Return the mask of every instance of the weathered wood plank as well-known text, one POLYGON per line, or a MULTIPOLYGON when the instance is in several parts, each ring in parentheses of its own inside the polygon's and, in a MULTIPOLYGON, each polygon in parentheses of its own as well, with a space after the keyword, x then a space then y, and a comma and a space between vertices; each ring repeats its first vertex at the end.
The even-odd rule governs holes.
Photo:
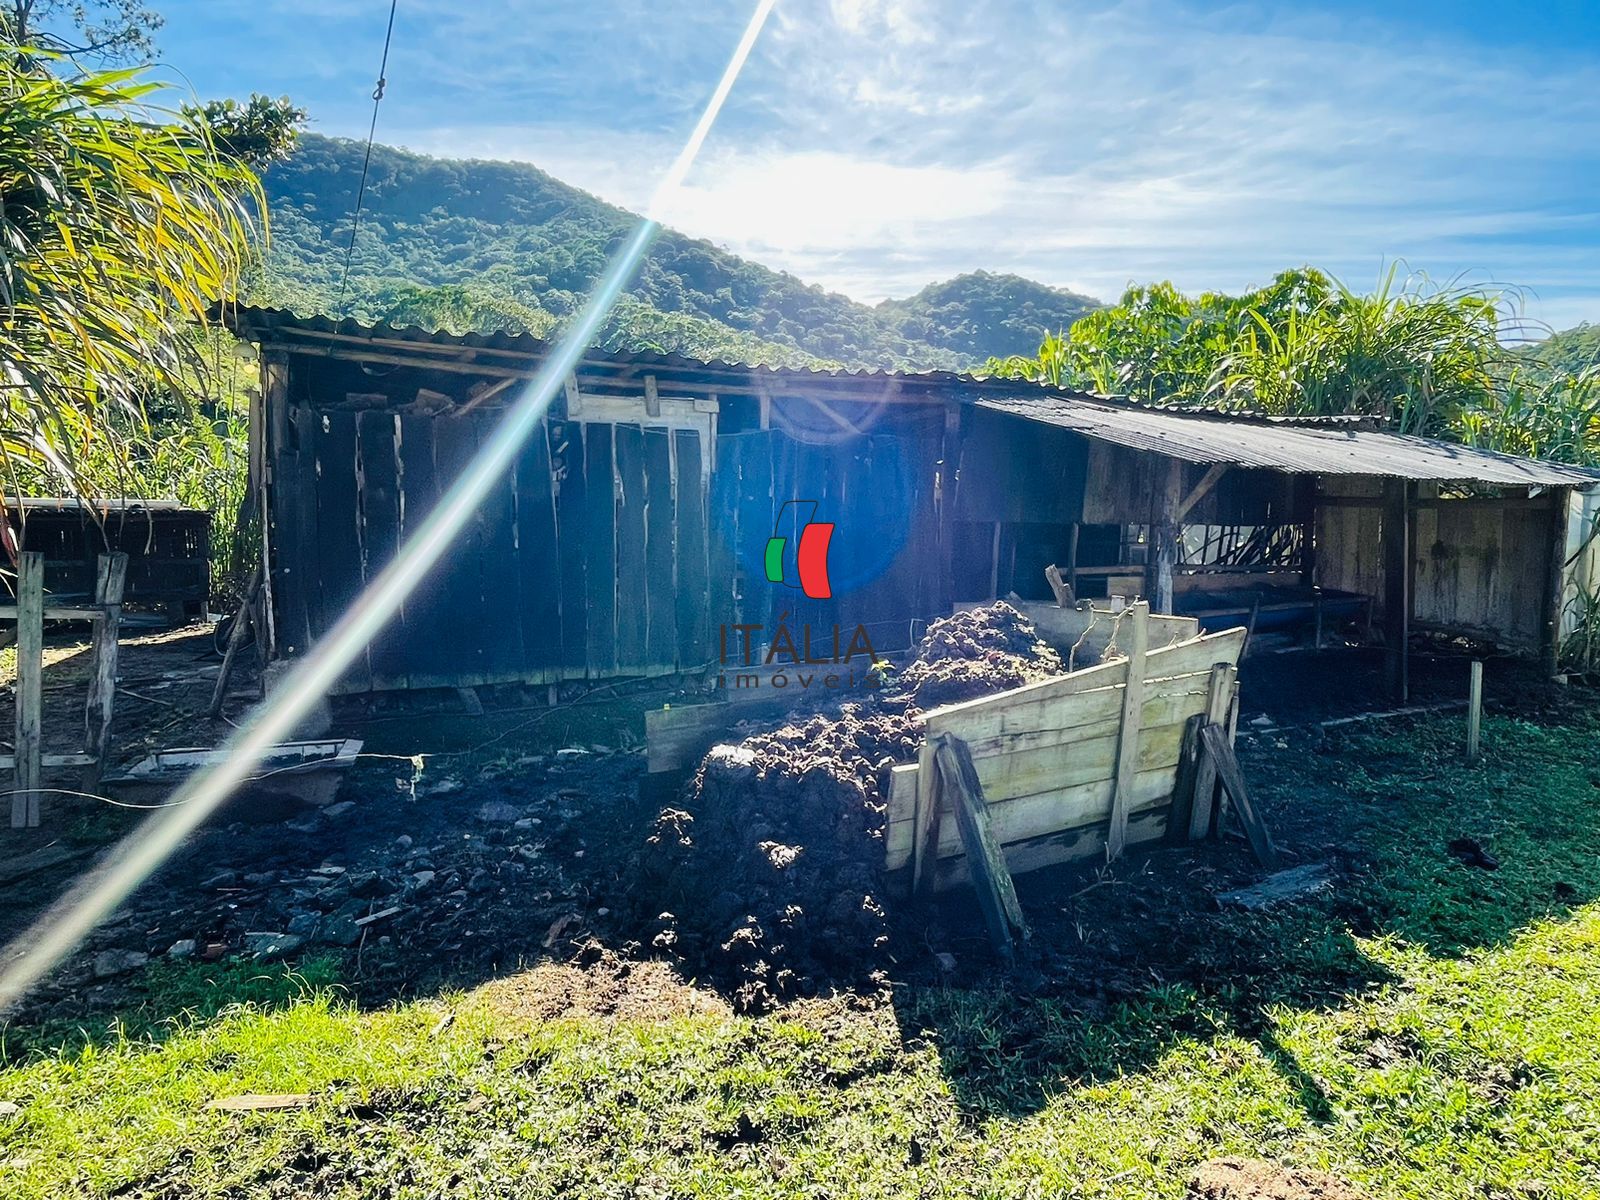
POLYGON ((1028 930, 1005 858, 990 819, 990 813, 969 753, 960 739, 945 734, 937 743, 936 752, 940 791, 949 795, 981 910, 997 951, 1009 960, 1014 954, 1015 940, 1027 940, 1028 930))
MULTIPOLYGON (((1188 836, 1190 840, 1199 840, 1209 836, 1213 828, 1217 780, 1215 763, 1210 756, 1202 753, 1197 761, 1189 808, 1188 836)), ((1221 727, 1226 725, 1231 707, 1236 669, 1224 663, 1214 665, 1209 681, 1205 715, 1206 723, 1221 727)))
POLYGON ((42 784, 42 741, 43 605, 44 555, 35 551, 26 551, 19 555, 16 581, 18 604, 15 698, 15 772, 11 811, 12 828, 37 827, 40 822, 40 798, 38 790, 42 784))
MULTIPOLYGON (((1105 822, 1097 824, 1063 830, 1005 845, 1005 856, 1008 867, 1014 877, 1030 872, 1071 862, 1103 858, 1105 822)), ((1128 843, 1130 847, 1158 840, 1164 836, 1168 810, 1163 806, 1133 814, 1129 822, 1128 843)), ((937 893, 970 883, 967 856, 942 858, 937 862, 933 889, 937 893)))
POLYGON ((909 835, 913 869, 912 885, 913 895, 926 895, 933 883, 932 866, 938 855, 938 846, 941 835, 941 811, 943 804, 936 761, 937 739, 931 736, 920 749, 915 779, 913 816, 909 835))
MULTIPOLYGON (((359 499, 361 466, 354 412, 329 412, 322 415, 314 436, 317 465, 315 492, 318 534, 313 551, 321 591, 322 625, 312 631, 319 636, 336 622, 362 590, 362 535, 359 499)), ((341 687, 358 691, 370 686, 370 664, 365 647, 341 678, 341 687)))
POLYGON ((671 431, 657 427, 645 428, 643 438, 645 557, 643 582, 635 594, 646 609, 645 658, 647 670, 667 673, 675 669, 677 661, 677 522, 673 504, 675 459, 671 431))
POLYGON ((1128 647, 1128 673, 1124 692, 1107 847, 1107 859, 1113 861, 1122 855, 1126 842, 1126 830, 1133 778, 1137 768, 1141 730, 1142 704, 1148 642, 1148 603, 1141 602, 1133 606, 1128 647))
MULTIPOLYGON (((1126 659, 1119 659, 1099 666, 1031 684, 1005 692, 932 710, 924 717, 930 730, 968 737, 968 723, 977 713, 986 717, 1009 707, 1034 700, 1049 700, 1124 684, 1127 672, 1126 659)), ((1237 661, 1244 638, 1243 629, 1232 629, 1147 652, 1145 681, 1191 674, 1203 670, 1220 661, 1237 661)))
POLYGON ((616 425, 613 430, 615 473, 617 492, 615 511, 616 528, 615 613, 617 667, 624 673, 642 673, 648 664, 647 643, 648 593, 662 584, 648 575, 646 551, 646 515, 647 505, 643 430, 637 425, 616 425))
POLYGON ((1196 779, 1201 755, 1200 736, 1206 720, 1205 713, 1198 713, 1185 720, 1176 772, 1172 803, 1168 824, 1168 840, 1175 842, 1187 840, 1193 812, 1196 779))
MULTIPOLYGON (((590 660, 589 599, 587 574, 590 555, 589 541, 601 519, 590 511, 587 482, 589 433, 577 422, 552 422, 550 426, 550 452, 556 501, 557 546, 560 565, 561 665, 569 675, 584 672, 590 660)), ((610 499, 610 448, 608 440, 603 452, 604 472, 596 484, 610 499)), ((595 547, 597 555, 612 544, 612 529, 608 520, 603 528, 604 547, 595 547)), ((609 435, 608 428, 596 426, 591 436, 609 435)), ((609 552, 602 561, 609 564, 609 552)))
MULTIPOLYGON (((398 433, 398 418, 390 412, 364 411, 357 414, 356 421, 362 468, 361 480, 362 574, 368 584, 394 560, 401 540, 400 460, 395 440, 398 433)), ((403 614, 397 614, 374 637, 367 652, 374 686, 405 687, 408 658, 408 643, 403 614)))
MULTIPOLYGON (((990 805, 991 820, 1002 844, 1009 847, 1012 843, 1061 831, 1093 826, 1103 832, 1108 824, 1113 783, 1110 777, 990 805)), ((1130 816, 1152 808, 1167 809, 1174 784, 1175 763, 1135 775, 1130 794, 1130 816)), ((911 820, 889 824, 884 831, 886 869, 896 869, 911 863, 914 830, 911 820)), ((942 822, 936 857, 940 859, 962 853, 959 836, 949 822, 942 822)))
POLYGON ((1277 868, 1278 856, 1270 835, 1253 804, 1232 747, 1221 725, 1209 724, 1202 730, 1202 745, 1207 753, 1214 761, 1217 773, 1242 824, 1257 860, 1269 870, 1277 868))
MULTIPOLYGON (((483 627, 484 671, 526 669, 521 615, 526 603, 522 593, 521 549, 518 525, 519 458, 499 476, 479 507, 477 521, 481 538, 479 580, 485 615, 483 627)), ((466 418, 462 423, 471 426, 480 450, 494 432, 494 418, 486 413, 466 418)), ((528 440, 542 440, 542 430, 535 429, 528 440)))
POLYGON ((520 620, 524 662, 530 674, 553 678, 561 664, 564 578, 556 524, 556 488, 553 480, 550 451, 550 424, 547 420, 534 430, 519 455, 516 471, 516 505, 519 587, 521 599, 520 620))
POLYGON ((84 782, 91 786, 99 782, 102 766, 110 748, 118 666, 121 605, 129 561, 127 553, 119 552, 98 556, 94 603, 103 609, 105 617, 94 625, 90 658, 90 673, 86 706, 85 754, 91 757, 92 763, 84 782))
MULTIPOLYGON (((448 563, 439 563, 432 567, 402 604, 401 621, 405 639, 405 676, 410 687, 427 686, 419 680, 442 677, 454 683, 452 676, 466 673, 465 665, 454 662, 449 639, 440 630, 450 622, 447 591, 448 563)), ((435 455, 434 432, 436 420, 426 416, 400 415, 399 424, 400 489, 402 494, 402 539, 412 537, 437 506, 444 484, 435 455)))
POLYGON ((675 432, 676 452, 676 472, 674 505, 676 516, 676 654, 679 670, 692 671, 711 663, 716 653, 711 627, 730 618, 732 613, 723 603, 722 595, 711 588, 707 535, 706 490, 703 468, 704 460, 699 434, 692 430, 679 430, 675 432))
MULTIPOLYGON (((585 507, 587 536, 578 544, 585 559, 585 590, 587 609, 587 670, 591 677, 609 675, 617 669, 617 505, 612 426, 588 423, 583 427, 586 491, 585 507)), ((563 522, 563 539, 569 527, 563 522)))
MULTIPOLYGON (((488 602, 483 571, 492 552, 488 536, 488 519, 481 504, 459 533, 455 545, 440 565, 443 573, 437 578, 443 604, 434 610, 438 621, 429 633, 438 641, 438 652, 446 669, 465 675, 490 671, 501 665, 494 659, 495 627, 503 613, 488 602)), ((441 494, 447 494, 473 462, 477 451, 477 417, 463 420, 436 420, 432 422, 435 460, 441 494)), ((497 482, 497 489, 505 486, 503 478, 497 482)))

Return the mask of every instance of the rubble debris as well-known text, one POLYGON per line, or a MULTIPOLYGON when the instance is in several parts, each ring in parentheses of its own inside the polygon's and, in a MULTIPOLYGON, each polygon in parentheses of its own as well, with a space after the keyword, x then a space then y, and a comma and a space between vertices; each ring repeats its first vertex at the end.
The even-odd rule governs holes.
POLYGON ((93 963, 93 973, 96 978, 104 979, 134 971, 144 967, 149 962, 149 955, 143 952, 124 949, 109 949, 101 952, 95 956, 93 963))

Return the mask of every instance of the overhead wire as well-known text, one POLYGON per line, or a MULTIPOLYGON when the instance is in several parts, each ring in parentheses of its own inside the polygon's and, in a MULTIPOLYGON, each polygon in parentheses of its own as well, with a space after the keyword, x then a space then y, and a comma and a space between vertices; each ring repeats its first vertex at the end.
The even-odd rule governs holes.
POLYGON ((379 110, 387 88, 387 63, 392 43, 398 0, 391 0, 390 9, 377 83, 372 94, 373 106, 356 199, 352 215, 350 232, 343 263, 338 299, 335 310, 340 319, 347 315, 345 306, 349 276, 367 188, 379 110))

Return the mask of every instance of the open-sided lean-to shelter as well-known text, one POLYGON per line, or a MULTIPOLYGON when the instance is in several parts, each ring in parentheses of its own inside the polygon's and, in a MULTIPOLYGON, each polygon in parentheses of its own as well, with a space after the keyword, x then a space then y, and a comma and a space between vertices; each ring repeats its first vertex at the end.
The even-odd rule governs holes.
MULTIPOLYGON (((591 679, 700 671, 725 655, 724 627, 868 628, 879 652, 902 646, 955 603, 1010 594, 1048 598, 1044 566, 1059 563, 1079 596, 1139 591, 1160 611, 1229 612, 1243 584, 1258 612, 1341 592, 1368 604, 1391 648, 1403 647, 1411 624, 1483 637, 1554 662, 1570 493, 1600 481, 1596 473, 1390 433, 1353 421, 1283 422, 1180 412, 956 374, 781 370, 655 354, 587 354, 491 500, 342 684, 344 691, 591 679), (815 501, 815 519, 836 524, 829 555, 832 597, 818 600, 766 579, 765 546, 797 512, 788 500, 815 501)), ((550 348, 528 335, 460 336, 248 308, 228 314, 238 333, 261 348, 262 386, 252 419, 252 502, 264 514, 268 638, 275 658, 303 654, 431 509, 550 348)), ((1404 654, 1395 653, 1395 685, 1403 688, 1404 654)))

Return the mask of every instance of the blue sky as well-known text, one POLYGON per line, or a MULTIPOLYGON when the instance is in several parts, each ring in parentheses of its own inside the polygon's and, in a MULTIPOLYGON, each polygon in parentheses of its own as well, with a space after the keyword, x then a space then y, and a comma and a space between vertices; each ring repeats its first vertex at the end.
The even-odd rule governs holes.
MULTIPOLYGON (((910 0, 782 0, 687 185, 665 216, 676 227, 866 301, 906 294, 932 280, 980 267, 1014 272, 1112 299, 1128 284, 1166 277, 1187 290, 1240 288, 1307 261, 1366 286, 1395 258, 1435 278, 1521 286, 1529 316, 1562 327, 1600 314, 1600 2, 1555 0, 1523 7, 1484 0, 1357 0, 1269 3, 910 0)), ((505 0, 494 4, 401 1, 379 139, 435 154, 524 159, 615 202, 641 209, 690 127, 747 18, 754 0, 505 0)), ((285 92, 310 109, 317 131, 364 136, 387 11, 387 0, 155 0, 168 21, 160 43, 165 67, 203 97, 285 92)))

